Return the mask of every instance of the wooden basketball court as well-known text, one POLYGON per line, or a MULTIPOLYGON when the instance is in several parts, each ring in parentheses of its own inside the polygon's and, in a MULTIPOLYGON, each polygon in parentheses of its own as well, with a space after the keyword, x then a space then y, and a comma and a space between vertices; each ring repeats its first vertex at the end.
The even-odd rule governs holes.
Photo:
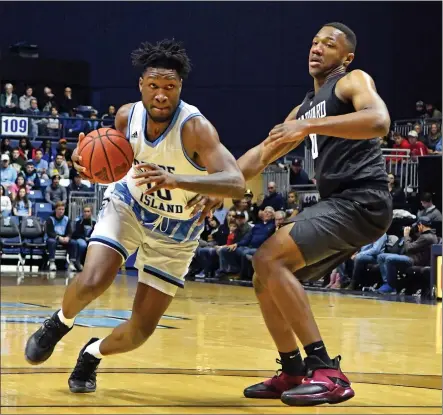
POLYGON ((153 337, 141 348, 131 353, 104 358, 100 366, 97 393, 78 395, 69 393, 67 381, 82 346, 92 337, 103 337, 129 314, 136 285, 136 277, 119 276, 110 290, 93 304, 76 322, 78 326, 61 341, 49 361, 39 366, 31 366, 24 360, 24 349, 27 337, 38 328, 38 323, 51 314, 59 307, 65 286, 65 278, 50 280, 45 276, 28 277, 17 282, 17 277, 2 275, 1 306, 1 414, 139 414, 143 413, 198 414, 312 413, 319 414, 419 413, 434 414, 441 413, 442 397, 441 387, 442 357, 441 305, 423 305, 341 295, 336 293, 309 293, 310 300, 330 354, 342 354, 342 367, 353 383, 357 397, 340 405, 309 408, 287 407, 278 400, 252 400, 242 397, 243 388, 273 374, 278 367, 275 362, 277 354, 260 315, 252 288, 188 282, 186 288, 178 294, 153 337))

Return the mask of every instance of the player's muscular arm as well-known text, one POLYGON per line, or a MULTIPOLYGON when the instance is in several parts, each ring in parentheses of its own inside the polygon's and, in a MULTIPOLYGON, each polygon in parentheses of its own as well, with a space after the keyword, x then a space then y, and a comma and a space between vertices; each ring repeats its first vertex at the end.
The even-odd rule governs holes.
POLYGON ((177 175, 177 187, 198 193, 202 193, 222 197, 243 197, 245 189, 245 181, 241 173, 233 156, 220 141, 217 132, 210 122, 202 117, 194 117, 185 124, 182 131, 182 136, 184 149, 190 157, 201 165, 204 166, 209 174, 205 176, 181 175, 177 175))
POLYGON ((390 117, 386 106, 384 102, 378 94, 373 79, 367 74, 360 70, 354 70, 337 82, 335 93, 341 101, 352 103, 356 111, 355 113, 308 120, 308 133, 318 134, 351 139, 370 139, 386 135, 389 131, 390 123, 390 117))
MULTIPOLYGON (((294 142, 284 142, 280 143, 274 147, 266 146, 266 140, 250 150, 240 157, 237 162, 246 180, 249 180, 261 173, 268 165, 291 151, 299 145, 304 139, 294 142)), ((296 118, 299 109, 301 105, 299 105, 292 110, 290 114, 286 117, 285 122, 296 118)))
POLYGON ((151 163, 141 164, 136 167, 144 171, 133 176, 134 179, 142 179, 137 182, 137 187, 149 183, 155 183, 146 193, 151 194, 160 188, 174 189, 178 188, 192 192, 221 197, 241 198, 244 194, 245 182, 243 177, 232 154, 220 143, 218 135, 214 127, 205 119, 201 117, 194 117, 183 126, 182 133, 183 147, 187 154, 193 161, 206 168, 208 175, 192 175, 172 174, 151 163))

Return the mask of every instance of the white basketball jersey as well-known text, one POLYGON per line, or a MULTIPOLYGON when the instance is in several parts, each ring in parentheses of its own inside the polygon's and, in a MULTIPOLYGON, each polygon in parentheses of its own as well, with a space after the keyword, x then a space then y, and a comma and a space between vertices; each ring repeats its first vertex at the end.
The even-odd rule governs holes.
POLYGON ((134 199, 144 208, 154 213, 173 219, 188 220, 190 211, 185 209, 187 202, 194 197, 195 193, 179 189, 170 190, 161 189, 153 194, 145 195, 144 193, 151 185, 136 187, 136 181, 132 177, 135 172, 134 168, 137 164, 150 162, 156 164, 174 174, 191 175, 206 175, 206 169, 196 165, 186 153, 183 146, 181 134, 184 124, 192 118, 202 115, 196 107, 181 101, 168 127, 162 135, 152 142, 146 139, 146 128, 148 114, 140 100, 131 107, 128 120, 127 136, 132 146, 134 153, 134 164, 123 181, 125 181, 129 191, 134 199))

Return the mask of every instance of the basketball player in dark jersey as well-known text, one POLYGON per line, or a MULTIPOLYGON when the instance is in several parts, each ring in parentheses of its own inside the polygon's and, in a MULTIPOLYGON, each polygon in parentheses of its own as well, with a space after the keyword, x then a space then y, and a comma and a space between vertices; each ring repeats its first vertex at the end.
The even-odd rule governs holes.
MULTIPOLYGON (((340 368, 340 357, 330 358, 321 337, 305 292, 299 281, 320 279, 363 246, 376 240, 388 229, 392 218, 392 206, 383 159, 376 138, 387 134, 391 122, 386 106, 376 91, 374 83, 369 75, 359 70, 346 72, 354 57, 357 36, 346 26, 339 23, 330 23, 321 28, 313 40, 309 56, 309 71, 314 80, 314 88, 289 115, 283 124, 275 126, 265 141, 249 151, 237 161, 247 181, 262 172, 266 166, 298 146, 306 137, 314 162, 317 184, 321 200, 293 218, 262 245, 253 258, 255 290, 265 322, 279 352, 283 371, 273 378, 245 389, 244 395, 249 398, 279 398, 288 405, 306 406, 324 403, 338 403, 352 398, 354 394, 349 381, 340 368), (307 357, 303 362, 296 340, 297 336, 304 347, 307 357)), ((204 198, 197 204, 196 209, 204 207, 206 212, 215 201, 204 198)))

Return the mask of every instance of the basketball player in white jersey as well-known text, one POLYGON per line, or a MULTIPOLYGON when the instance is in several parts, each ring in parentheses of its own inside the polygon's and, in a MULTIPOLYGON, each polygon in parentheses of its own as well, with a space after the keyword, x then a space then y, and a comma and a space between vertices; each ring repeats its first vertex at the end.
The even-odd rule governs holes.
MULTIPOLYGON (((139 279, 130 319, 116 328, 109 336, 103 339, 93 338, 82 349, 68 383, 71 392, 85 393, 96 391, 96 370, 103 356, 131 351, 141 346, 152 334, 179 287, 184 287, 184 278, 194 254, 203 225, 199 223, 200 214, 190 217, 191 211, 186 209, 187 203, 198 193, 212 194, 224 197, 243 197, 245 182, 234 158, 220 142, 215 128, 202 115, 197 108, 179 100, 183 81, 190 71, 190 63, 185 51, 178 42, 165 40, 153 45, 144 42, 132 55, 134 65, 142 69, 139 83, 142 101, 122 106, 118 111, 115 122, 116 129, 125 133, 133 148, 135 158, 133 166, 124 179, 112 185, 107 189, 98 222, 91 237, 84 269, 66 289, 61 309, 43 324, 27 341, 25 355, 30 364, 41 364, 49 358, 59 340, 72 329, 76 315, 111 285, 122 263, 138 249, 136 264, 139 279)), ((87 170, 81 166, 81 159, 74 150, 73 159, 75 168, 83 174, 87 170)))

